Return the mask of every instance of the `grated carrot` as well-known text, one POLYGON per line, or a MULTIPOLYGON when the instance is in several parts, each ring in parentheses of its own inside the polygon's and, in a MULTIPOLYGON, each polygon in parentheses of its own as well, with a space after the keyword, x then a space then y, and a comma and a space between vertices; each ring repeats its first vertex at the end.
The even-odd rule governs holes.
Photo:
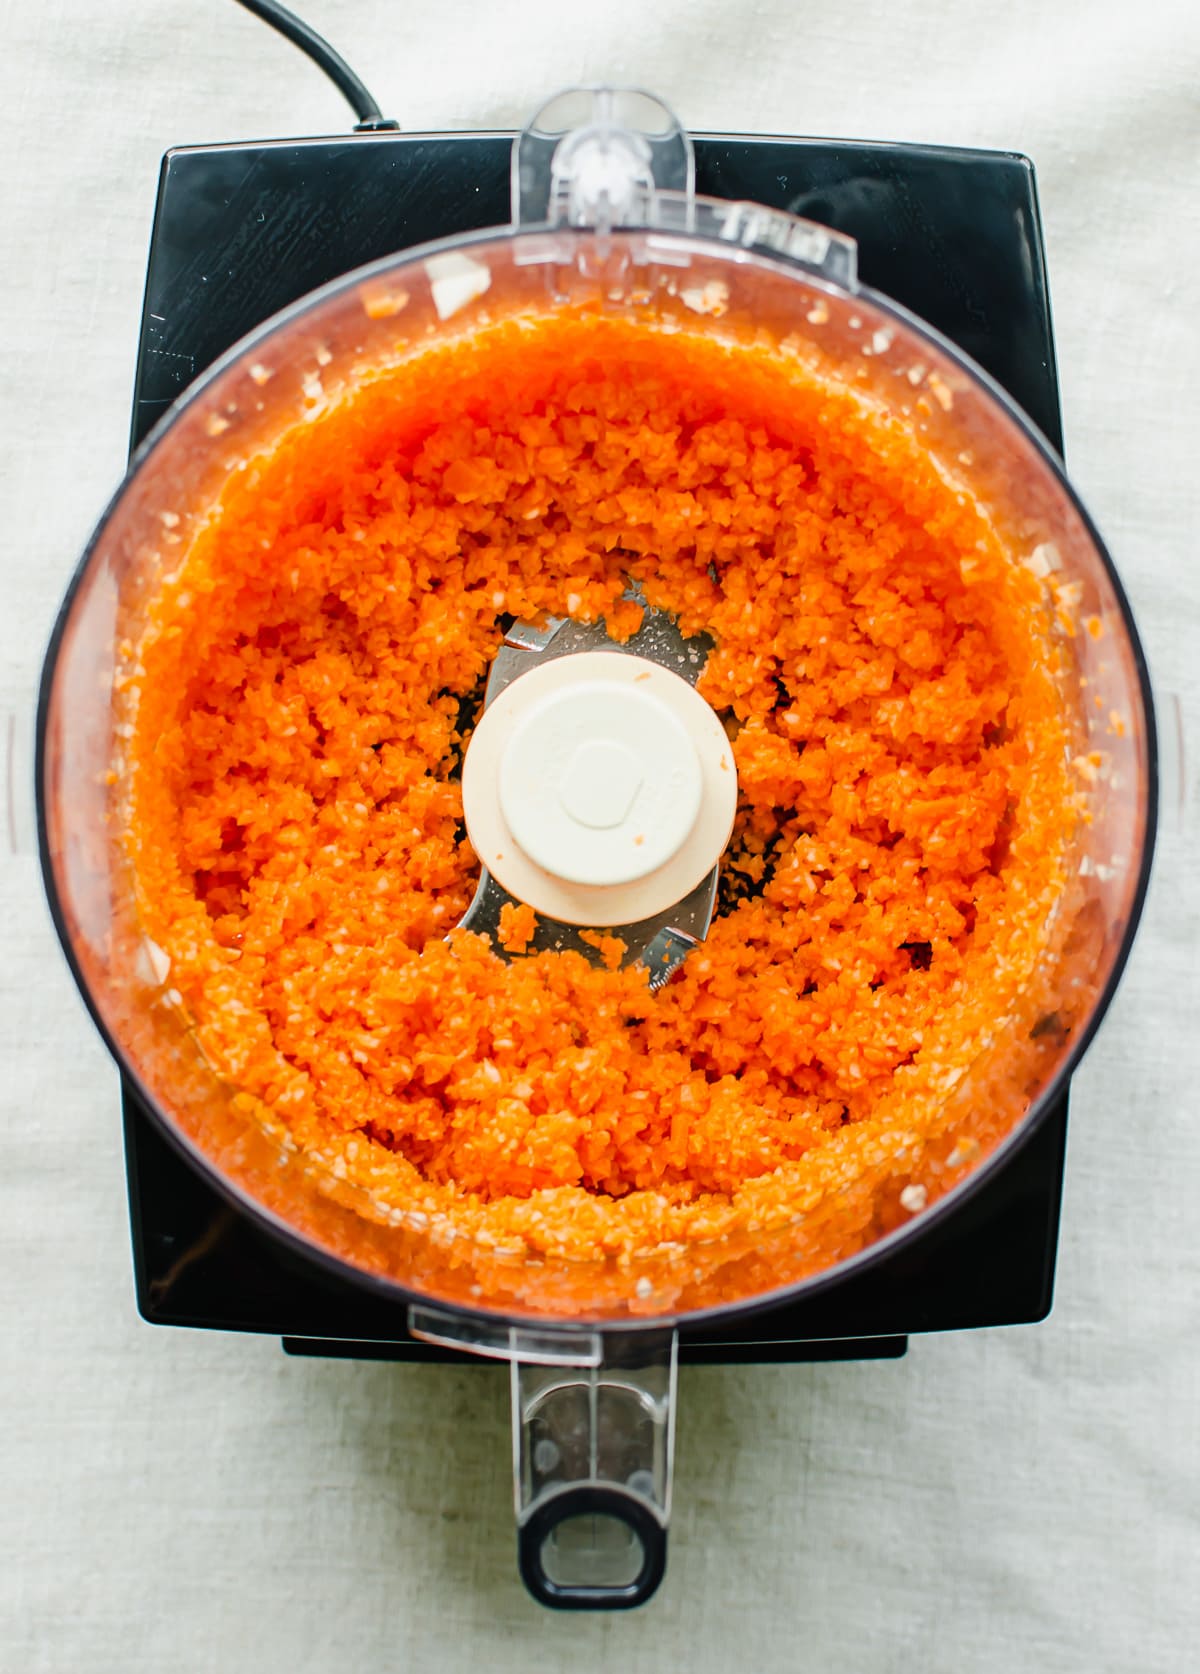
MULTIPOLYGON (((988 1029, 1037 965, 1063 881, 1076 804, 1050 644, 1054 603, 904 430, 859 397, 774 354, 586 312, 495 326, 376 375, 237 474, 154 608, 137 654, 146 669, 136 716, 129 843, 147 932, 169 957, 172 981, 211 1063, 290 1128, 296 1143, 394 1209, 418 1210, 487 1245, 581 1256, 641 1251, 798 1214, 870 1168, 883 1121, 925 1132, 988 1029), (633 633, 641 615, 621 597, 633 579, 648 602, 714 642, 699 689, 724 720, 739 777, 739 810, 711 935, 659 994, 599 936, 605 969, 567 951, 503 961, 485 938, 452 930, 471 901, 479 866, 463 835, 458 770, 480 691, 507 617, 570 614, 633 633)), ((513 953, 528 946, 533 914, 507 910, 500 940, 513 953)))
POLYGON ((605 966, 608 970, 616 970, 627 952, 627 944, 622 938, 599 931, 583 930, 580 934, 580 939, 594 948, 600 953, 605 966))
POLYGON ((508 951, 515 954, 524 954, 536 928, 536 916, 532 908, 526 904, 507 903, 500 908, 498 942, 508 951))

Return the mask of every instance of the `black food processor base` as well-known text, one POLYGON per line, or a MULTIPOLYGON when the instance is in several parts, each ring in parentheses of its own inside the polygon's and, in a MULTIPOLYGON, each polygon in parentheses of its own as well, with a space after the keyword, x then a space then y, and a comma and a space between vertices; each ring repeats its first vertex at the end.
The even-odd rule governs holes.
MULTIPOLYGON (((179 149, 164 158, 152 239, 136 374, 131 443, 136 445, 192 379, 241 336, 307 291, 365 262, 432 238, 508 222, 511 134, 387 134, 179 149)), ((756 201, 826 223, 858 239, 860 276, 942 330, 998 380, 1061 452, 1061 427, 1050 313, 1033 170, 1027 159, 1007 153, 738 136, 694 136, 699 193, 756 201)), ((989 1182, 919 1238, 809 1299, 754 1314, 729 1327, 698 1325, 680 1334, 683 1363, 842 1360, 900 1356, 911 1333, 1036 1321, 1051 1305, 1067 1121, 1066 1093, 989 1182)), ((169 1143, 125 1084, 122 1097, 138 1307, 149 1322, 280 1335, 288 1352, 403 1361, 480 1361, 409 1337, 405 1310, 285 1249, 221 1197, 169 1143)))

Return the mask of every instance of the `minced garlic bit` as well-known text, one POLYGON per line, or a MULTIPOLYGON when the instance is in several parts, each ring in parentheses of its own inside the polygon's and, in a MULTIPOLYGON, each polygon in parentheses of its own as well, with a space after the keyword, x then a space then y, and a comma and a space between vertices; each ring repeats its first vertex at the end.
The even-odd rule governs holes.
POLYGON ((871 339, 863 347, 864 354, 875 355, 881 355, 887 352, 894 340, 895 334, 891 328, 879 328, 873 332, 871 339))
POLYGON ((931 372, 927 380, 927 387, 944 411, 949 411, 954 405, 954 396, 952 390, 937 373, 931 372))
POLYGON ((436 310, 441 320, 450 318, 471 302, 486 293, 491 283, 491 270, 486 262, 462 251, 451 251, 427 258, 424 264, 436 310))
POLYGON ((680 300, 692 311, 698 314, 719 317, 727 311, 730 293, 728 285, 720 280, 710 279, 701 286, 693 286, 681 289, 679 293, 680 300))
POLYGON ((1039 579, 1046 579, 1061 568, 1061 557, 1056 546, 1052 543, 1042 543, 1035 547, 1026 559, 1022 561, 1029 572, 1039 579))

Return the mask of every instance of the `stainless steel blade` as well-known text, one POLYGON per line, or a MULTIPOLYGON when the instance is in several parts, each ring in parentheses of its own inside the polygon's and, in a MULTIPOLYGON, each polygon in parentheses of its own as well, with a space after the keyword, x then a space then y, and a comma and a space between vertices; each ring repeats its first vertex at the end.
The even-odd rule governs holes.
MULTIPOLYGON (((623 644, 608 638, 604 623, 582 624, 567 618, 548 617, 541 624, 514 622, 492 664, 485 692, 484 709, 515 680, 544 662, 575 654, 601 650, 640 656, 667 668, 694 685, 702 671, 713 642, 706 635, 686 640, 670 615, 646 607, 640 630, 623 644)), ((708 933, 716 901, 718 868, 714 868, 687 896, 667 910, 643 921, 609 928, 605 933, 626 942, 623 964, 641 963, 649 969, 651 991, 661 988, 692 950, 708 933)), ((476 892, 459 927, 489 936, 503 957, 504 951, 497 940, 502 907, 516 902, 483 867, 476 892)), ((538 915, 530 945, 532 951, 576 951, 595 965, 603 963, 601 951, 582 939, 581 929, 538 915)), ((639 589, 631 587, 625 596, 645 604, 639 589)))

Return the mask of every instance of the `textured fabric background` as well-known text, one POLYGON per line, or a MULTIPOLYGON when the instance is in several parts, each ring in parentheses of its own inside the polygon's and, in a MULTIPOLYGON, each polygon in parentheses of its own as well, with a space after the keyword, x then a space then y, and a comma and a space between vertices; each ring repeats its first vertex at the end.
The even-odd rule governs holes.
MULTIPOLYGON (((565 1, 297 0, 407 127, 518 125, 550 89, 582 79, 637 80, 667 97, 690 126, 905 139, 1025 149, 1040 171, 1072 470, 1114 548, 1146 638, 1158 688, 1181 695, 1191 747, 1191 819, 1165 835, 1148 919, 1122 991, 1076 1085, 1056 1310, 1045 1326, 916 1342, 904 1363, 826 1368, 700 1370, 683 1375, 671 1569, 655 1603, 625 1619, 555 1618, 528 1602, 514 1574, 504 1377, 496 1372, 287 1362, 273 1341, 152 1331, 133 1312, 115 1076, 85 1017, 51 936, 32 858, 4 864, 0 1028, 0 1664, 3 1674, 474 1669, 804 1670, 819 1674, 1177 1673, 1196 1666, 1200 1608, 1200 1111, 1200 884, 1197 454, 1200 13, 1193 0, 757 0, 565 1)), ((160 152, 172 143, 342 130, 347 113, 318 73, 228 0, 0 0, 0 121, 3 125, 0 706, 27 705, 57 598, 122 463, 142 280, 160 152)))

